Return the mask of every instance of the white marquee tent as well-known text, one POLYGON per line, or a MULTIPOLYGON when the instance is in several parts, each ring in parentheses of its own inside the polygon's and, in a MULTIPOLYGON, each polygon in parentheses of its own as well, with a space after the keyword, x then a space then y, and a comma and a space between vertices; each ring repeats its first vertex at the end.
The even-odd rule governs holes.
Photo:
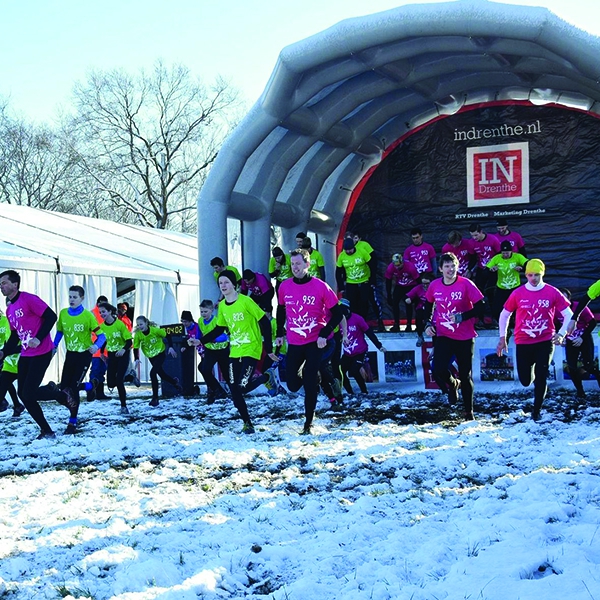
POLYGON ((188 309, 197 317, 199 301, 197 238, 186 234, 120 224, 109 221, 0 203, 0 270, 15 269, 22 275, 21 289, 40 295, 56 312, 68 305, 68 287, 75 284, 82 285, 86 291, 86 308, 92 308, 97 296, 105 294, 113 304, 126 291, 135 289, 135 313, 144 315, 160 324, 178 323, 181 310, 188 309))

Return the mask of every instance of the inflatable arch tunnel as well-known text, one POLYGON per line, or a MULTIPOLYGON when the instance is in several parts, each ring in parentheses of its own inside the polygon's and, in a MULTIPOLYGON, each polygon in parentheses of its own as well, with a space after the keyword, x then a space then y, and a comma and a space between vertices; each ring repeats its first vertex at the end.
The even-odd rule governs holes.
POLYGON ((227 219, 241 220, 243 267, 266 272, 273 226, 280 228, 284 249, 293 249, 296 231, 314 231, 331 283, 339 240, 346 229, 357 230, 375 247, 382 273, 394 252, 402 252, 410 243, 410 228, 421 227, 425 238, 439 252, 450 230, 456 229, 468 238, 472 222, 494 232, 497 218, 507 218, 510 228, 524 236, 529 256, 539 256, 548 264, 547 280, 578 293, 598 278, 598 235, 600 220, 597 198, 600 193, 600 40, 564 22, 546 9, 487 2, 458 2, 412 5, 341 22, 327 30, 283 49, 263 94, 224 145, 199 195, 199 255, 201 295, 215 295, 210 259, 216 255, 227 257, 227 219))

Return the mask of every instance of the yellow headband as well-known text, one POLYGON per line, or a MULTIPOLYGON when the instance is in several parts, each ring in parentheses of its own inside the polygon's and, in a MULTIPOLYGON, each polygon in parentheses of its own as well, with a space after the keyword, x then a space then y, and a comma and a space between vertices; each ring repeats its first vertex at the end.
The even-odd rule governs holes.
POLYGON ((539 259, 531 259, 526 263, 525 274, 539 274, 543 275, 545 272, 545 266, 543 262, 539 259))

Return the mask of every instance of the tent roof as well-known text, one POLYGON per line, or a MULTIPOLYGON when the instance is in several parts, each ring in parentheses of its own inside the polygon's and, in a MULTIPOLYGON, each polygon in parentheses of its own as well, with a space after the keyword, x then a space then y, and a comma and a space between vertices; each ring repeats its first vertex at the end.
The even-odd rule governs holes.
POLYGON ((444 3, 406 6, 365 17, 346 20, 318 34, 283 49, 264 93, 222 148, 200 194, 200 202, 227 204, 227 216, 247 221, 266 219, 285 228, 308 228, 322 234, 338 233, 352 191, 368 169, 380 162, 387 149, 402 136, 436 117, 453 114, 465 107, 496 100, 522 100, 538 104, 552 103, 600 113, 600 40, 564 22, 546 9, 470 0, 444 3))
POLYGON ((21 269, 107 276, 152 281, 181 282, 197 286, 198 280, 197 255, 197 237, 185 234, 116 223, 109 221, 0 203, 0 230, 2 234, 0 245, 0 268, 21 269))

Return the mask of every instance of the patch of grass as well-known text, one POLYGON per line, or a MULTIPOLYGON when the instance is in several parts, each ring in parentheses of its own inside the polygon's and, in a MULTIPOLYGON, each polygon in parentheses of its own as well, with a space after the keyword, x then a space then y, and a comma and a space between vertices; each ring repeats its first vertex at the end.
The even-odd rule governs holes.
POLYGON ((81 494, 81 489, 77 488, 69 492, 63 497, 62 502, 66 504, 67 503, 71 500, 74 499, 78 498, 81 494))
POLYGON ((64 583, 54 587, 57 593, 59 598, 73 597, 74 598, 87 598, 92 600, 96 599, 94 595, 89 589, 85 588, 74 587, 73 589, 69 589, 64 583))
POLYGON ((411 451, 415 451, 419 452, 424 450, 427 448, 423 443, 419 442, 414 442, 407 447, 407 449, 411 451))
POLYGON ((423 483, 424 479, 420 474, 416 473, 411 473, 409 477, 410 481, 417 485, 421 485, 423 483))
POLYGON ((264 516, 258 516, 254 518, 257 523, 268 523, 270 522, 268 517, 264 516))
POLYGON ((377 497, 393 493, 394 492, 390 489, 375 489, 377 490, 372 490, 368 492, 368 495, 372 497, 377 497))

